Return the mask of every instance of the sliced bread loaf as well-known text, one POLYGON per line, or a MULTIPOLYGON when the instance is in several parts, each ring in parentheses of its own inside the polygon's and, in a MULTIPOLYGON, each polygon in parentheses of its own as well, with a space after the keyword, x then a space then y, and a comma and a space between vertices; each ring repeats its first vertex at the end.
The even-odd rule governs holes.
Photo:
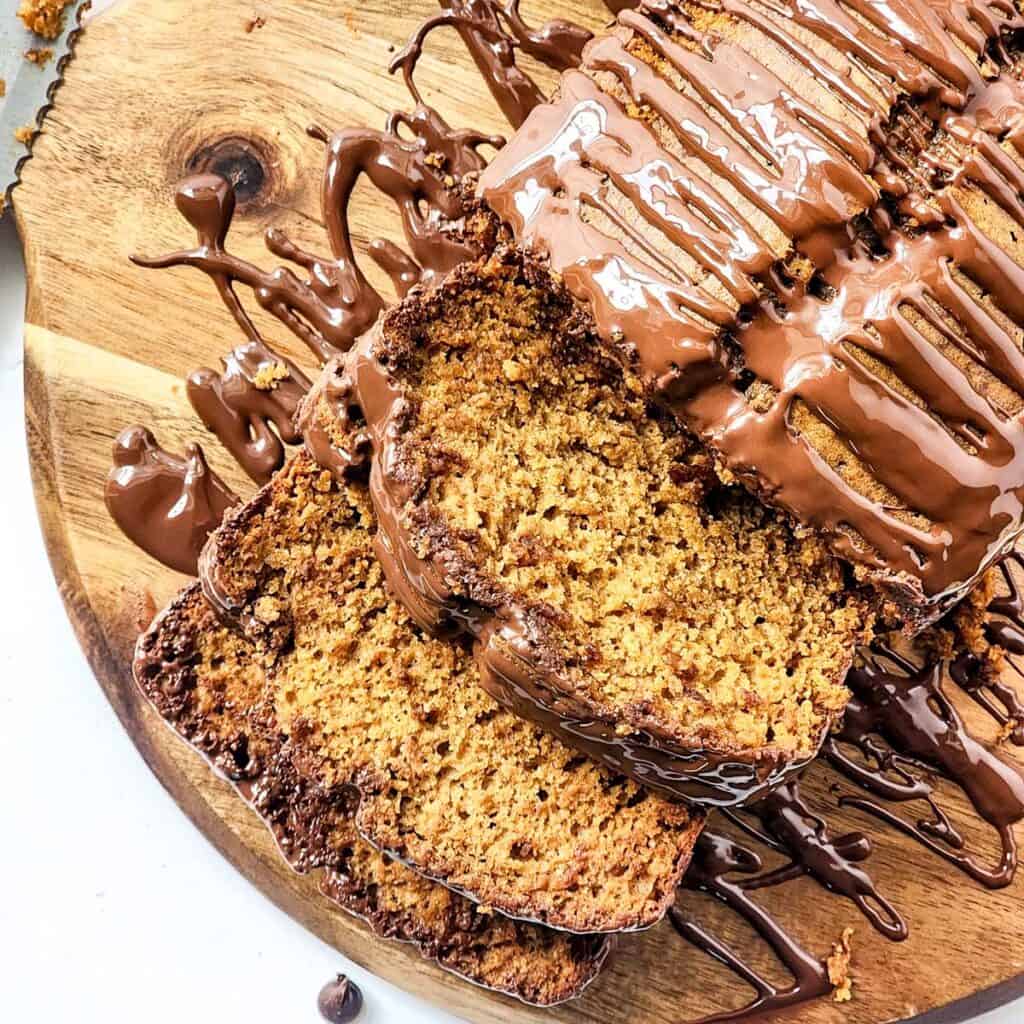
POLYGON ((342 478, 372 450, 371 492, 381 531, 378 548, 391 584, 424 628, 473 634, 484 685, 500 702, 610 766, 673 795, 724 805, 752 798, 810 759, 846 700, 843 676, 868 616, 821 540, 801 535, 738 488, 723 486, 675 422, 648 409, 642 381, 619 363, 590 331, 587 318, 541 266, 514 250, 498 250, 491 258, 459 267, 436 290, 415 293, 386 315, 343 361, 329 365, 302 412, 307 444, 342 478))
POLYGON ((577 996, 598 973, 610 947, 608 938, 571 935, 485 912, 466 899, 426 879, 373 848, 359 836, 354 819, 356 801, 350 791, 316 785, 296 773, 291 745, 277 724, 260 661, 249 642, 221 624, 195 584, 184 591, 139 640, 135 669, 137 681, 162 716, 234 783, 271 828, 284 855, 299 870, 322 868, 321 889, 345 910, 365 919, 379 935, 414 943, 424 955, 469 980, 539 1005, 549 1005, 577 996))

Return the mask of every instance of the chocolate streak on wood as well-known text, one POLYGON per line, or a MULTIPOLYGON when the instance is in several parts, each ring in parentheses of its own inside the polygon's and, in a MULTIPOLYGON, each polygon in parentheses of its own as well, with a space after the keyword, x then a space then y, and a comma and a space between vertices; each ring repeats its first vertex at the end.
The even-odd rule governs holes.
POLYGON ((489 90, 513 127, 518 128, 533 109, 545 100, 540 88, 516 63, 516 49, 520 50, 557 72, 579 65, 583 48, 592 35, 587 29, 560 18, 549 20, 536 29, 530 28, 521 17, 519 0, 440 0, 442 13, 424 21, 388 68, 392 73, 400 69, 410 93, 418 104, 424 103, 414 80, 415 70, 428 35, 438 27, 454 27, 462 38, 489 90))
POLYGON ((196 575, 199 554, 209 534, 220 522, 225 511, 240 500, 208 466, 199 445, 190 445, 184 458, 166 452, 146 427, 136 426, 124 429, 115 441, 112 466, 105 487, 105 501, 111 516, 126 535, 144 551, 172 569, 191 575, 196 575))
POLYGON ((1002 888, 1012 881, 1017 865, 1017 848, 1012 826, 1024 817, 1024 773, 974 738, 941 686, 946 662, 930 659, 919 665, 890 649, 882 647, 865 654, 865 663, 849 673, 848 682, 853 694, 841 724, 827 741, 823 752, 833 766, 873 796, 895 804, 923 799, 932 814, 910 822, 875 800, 857 796, 842 796, 839 804, 858 808, 892 825, 988 888, 1002 888), (1002 851, 998 863, 988 867, 964 850, 965 840, 938 802, 929 774, 937 774, 960 787, 979 816, 996 830, 1002 851), (843 744, 859 749, 864 761, 854 759, 843 744))

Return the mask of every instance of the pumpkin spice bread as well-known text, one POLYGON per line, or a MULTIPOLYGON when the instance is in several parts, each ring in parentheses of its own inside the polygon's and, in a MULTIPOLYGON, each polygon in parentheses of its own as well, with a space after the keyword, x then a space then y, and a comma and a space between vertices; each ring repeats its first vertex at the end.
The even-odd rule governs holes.
POLYGON ((588 328, 589 321, 542 267, 513 250, 501 249, 487 259, 458 267, 436 290, 411 294, 344 358, 329 365, 301 413, 308 446, 342 479, 373 450, 370 489, 380 526, 377 548, 392 586, 425 629, 472 634, 484 687, 506 706, 610 767, 670 794, 716 805, 752 799, 811 758, 846 701, 844 673, 869 616, 821 541, 799 534, 740 489, 720 485, 703 456, 672 419, 649 410, 642 382, 615 359, 588 328))
POLYGON ((208 542, 200 562, 203 587, 218 609, 242 628, 263 659, 278 725, 289 738, 299 774, 330 788, 353 787, 360 793, 354 823, 367 841, 432 878, 502 913, 581 933, 619 931, 652 926, 667 911, 700 829, 702 815, 605 771, 543 731, 500 708, 480 687, 474 660, 462 646, 422 635, 387 589, 372 544, 376 523, 365 484, 337 481, 301 452, 250 502, 233 510, 208 542))
POLYGON ((481 175, 479 194, 511 228, 517 242, 549 265, 666 406, 715 452, 723 473, 817 532, 884 595, 884 614, 913 631, 934 620, 964 595, 1024 529, 1024 371, 1020 354, 1024 315, 1024 91, 1020 79, 1023 18, 1017 6, 984 0, 977 8, 901 0, 881 6, 862 0, 650 2, 621 12, 613 29, 586 46, 580 68, 565 74, 552 101, 537 108, 481 175))
POLYGON ((298 870, 321 869, 321 890, 345 910, 366 920, 379 935, 414 943, 424 955, 467 979, 535 1004, 549 1005, 577 996, 598 973, 607 954, 610 939, 558 932, 488 912, 379 852, 359 836, 354 817, 356 801, 351 791, 323 786, 298 776, 292 746, 277 722, 260 659, 249 642, 221 624, 195 584, 182 593, 139 640, 135 669, 137 681, 162 716, 234 783, 271 828, 283 854, 298 870))

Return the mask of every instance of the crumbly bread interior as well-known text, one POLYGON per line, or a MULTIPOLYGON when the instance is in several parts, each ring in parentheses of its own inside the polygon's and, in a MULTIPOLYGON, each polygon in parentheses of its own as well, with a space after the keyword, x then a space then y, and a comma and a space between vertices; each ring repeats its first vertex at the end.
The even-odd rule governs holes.
POLYGON ((276 721, 262 664, 251 643, 219 622, 196 585, 184 591, 142 640, 148 667, 138 672, 138 680, 161 714, 233 780, 243 784, 252 804, 272 829, 283 853, 299 868, 322 868, 321 889, 343 908, 365 919, 381 935, 415 943, 423 954, 471 980, 542 1006, 576 996, 598 973, 607 948, 607 940, 558 932, 490 913, 374 849, 358 835, 354 819, 355 800, 350 792, 334 790, 300 779, 293 763, 293 749, 276 721))
POLYGON ((297 749, 303 773, 332 786, 355 785, 362 795, 356 821, 364 836, 425 872, 505 912, 581 932, 609 931, 651 925, 667 910, 700 826, 700 815, 609 774, 537 728, 499 708, 479 686, 472 656, 462 647, 422 635, 388 592, 371 544, 375 520, 364 485, 343 486, 301 453, 252 504, 233 514, 215 537, 217 586, 240 598, 242 616, 267 649, 277 718, 297 749))
MULTIPOLYGON (((772 747, 795 754, 812 752, 827 721, 845 705, 844 670, 863 625, 863 610, 846 590, 842 569, 816 539, 797 536, 785 521, 736 489, 709 486, 688 441, 672 423, 648 410, 638 381, 601 355, 591 337, 564 329, 565 308, 552 292, 525 279, 514 266, 491 260, 464 287, 448 289, 395 345, 397 374, 409 384, 417 408, 400 443, 418 489, 416 520, 441 521, 446 545, 517 601, 544 606, 561 672, 592 702, 632 724, 654 721, 696 745, 725 751, 772 747)), ((414 538, 425 554, 437 533, 414 538)))

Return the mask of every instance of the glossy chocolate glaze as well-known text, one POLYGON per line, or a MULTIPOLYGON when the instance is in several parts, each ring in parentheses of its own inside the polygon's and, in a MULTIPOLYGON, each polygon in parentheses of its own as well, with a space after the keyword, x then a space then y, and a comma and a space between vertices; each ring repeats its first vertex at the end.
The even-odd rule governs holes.
POLYGON ((1012 826, 1024 818, 1024 773, 1019 766, 1005 759, 973 737, 941 686, 947 664, 934 658, 919 664, 883 647, 847 677, 853 695, 842 722, 827 742, 824 752, 831 764, 873 796, 895 804, 923 800, 931 813, 914 821, 907 820, 874 798, 845 795, 839 803, 867 811, 908 835, 988 888, 999 888, 1011 883, 1017 866, 1017 848, 1012 826), (964 839, 937 801, 935 784, 929 776, 935 774, 959 786, 981 819, 996 829, 1001 848, 999 862, 989 867, 964 850, 964 839), (847 747, 856 747, 864 760, 854 760, 847 747))
MULTIPOLYGON (((1003 737, 1017 746, 1024 746, 1024 700, 1011 683, 1004 680, 996 668, 966 650, 951 661, 950 678, 986 711, 1003 729, 1003 737)), ((1001 652, 1001 666, 1004 672, 1009 668, 1018 679, 1024 678, 1020 657, 1024 652, 1024 598, 1021 587, 1024 576, 1024 558, 1017 550, 1002 559, 999 568, 1001 591, 992 600, 989 606, 990 617, 985 624, 985 638, 1001 652)))
POLYGON ((1002 39, 1022 22, 1009 3, 929 5, 918 0, 782 3, 770 9, 742 0, 696 5, 757 29, 850 114, 846 121, 827 118, 737 45, 665 1, 619 14, 619 32, 593 40, 584 51, 582 70, 565 75, 556 101, 538 108, 481 177, 480 194, 511 227, 518 242, 546 259, 593 316, 601 334, 636 362, 653 390, 758 493, 829 536, 841 554, 861 564, 907 608, 908 623, 915 628, 940 615, 1009 547, 1024 525, 1019 417, 1000 407, 902 317, 901 303, 916 309, 949 343, 1022 394, 1020 346, 950 274, 950 265, 974 282, 1015 325, 1024 325, 1023 272, 973 224, 948 192, 932 200, 926 190, 963 181, 982 187, 1024 226, 1024 175, 997 143, 1022 128, 1020 86, 1007 75, 989 81, 1005 51, 1002 39), (808 290, 779 277, 773 247, 710 185, 699 184, 673 154, 676 146, 769 217, 793 246, 826 268, 829 299, 813 277, 808 290), (880 187, 933 231, 921 240, 886 231, 887 260, 857 244, 850 217, 874 207, 880 187), (883 497, 835 470, 791 423, 796 404, 806 405, 856 457, 883 497), (916 404, 849 352, 852 344, 887 364, 922 403, 916 404), (849 77, 808 47, 799 28, 853 60, 849 77), (928 150, 937 128, 956 139, 964 160, 950 164, 928 150), (772 387, 770 408, 749 404, 744 393, 753 377, 772 387), (586 75, 610 75, 634 106, 629 111, 586 75), (767 288, 773 292, 742 330, 738 311, 767 288), (899 145, 888 134, 894 109, 913 101, 898 125, 899 145), (672 145, 644 125, 644 111, 653 111, 672 145), (901 146, 919 152, 913 167, 900 157, 901 146), (669 67, 686 90, 657 68, 669 67), (956 40, 981 55, 973 61, 956 40))
POLYGON ((685 941, 715 958, 755 990, 754 999, 739 1008, 709 1015, 689 1023, 700 1024, 758 1018, 828 994, 832 988, 825 965, 804 947, 782 924, 755 901, 734 874, 752 876, 763 869, 762 859, 754 850, 725 835, 706 829, 698 840, 691 865, 684 880, 684 888, 705 893, 745 920, 766 943, 792 978, 791 984, 783 986, 768 979, 680 906, 671 908, 669 918, 676 931, 685 941))
POLYGON ((115 440, 112 466, 103 492, 107 508, 115 522, 130 539, 147 553, 169 567, 190 575, 196 575, 198 556, 209 534, 220 523, 225 511, 240 500, 207 465, 201 449, 196 445, 190 445, 184 458, 165 452, 147 428, 136 426, 124 429, 115 440))
POLYGON ((278 229, 266 233, 270 251, 301 266, 308 274, 303 280, 286 267, 267 272, 227 252, 226 241, 236 207, 233 186, 215 174, 192 175, 179 185, 175 199, 181 214, 196 230, 198 246, 157 258, 133 257, 143 267, 195 266, 208 275, 247 340, 222 358, 223 372, 202 368, 189 375, 187 393, 197 413, 253 479, 262 484, 284 463, 285 447, 299 440, 292 418, 309 382, 300 369, 265 342, 234 290, 239 283, 251 289, 255 300, 301 339, 320 363, 346 348, 385 309, 386 301, 372 286, 355 261, 347 210, 355 185, 363 175, 398 207, 411 256, 389 240, 375 239, 368 254, 389 274, 400 297, 417 284, 427 284, 476 252, 458 228, 466 208, 457 182, 483 168, 480 145, 500 145, 503 140, 471 131, 451 130, 435 111, 419 105, 410 113, 392 112, 384 131, 345 129, 331 137, 312 129, 329 147, 322 183, 322 206, 332 257, 318 257, 300 250, 278 229))
POLYGON ((518 128, 530 112, 545 99, 538 85, 516 64, 516 50, 521 51, 558 72, 577 66, 584 46, 592 34, 581 26, 560 18, 550 19, 537 28, 531 28, 521 16, 519 0, 439 0, 443 13, 425 20, 390 65, 389 71, 401 70, 408 90, 418 104, 423 102, 414 80, 415 70, 428 35, 439 27, 454 27, 464 42, 490 92, 513 127, 518 128))
POLYGON ((248 339, 257 339, 256 329, 232 291, 238 283, 250 288, 257 303, 291 330, 321 363, 344 350, 374 322, 387 303, 366 278, 355 257, 347 213, 353 190, 363 176, 397 206, 411 255, 400 253, 392 243, 375 240, 369 254, 395 275, 398 291, 405 291, 415 283, 427 283, 476 253, 461 239, 457 227, 465 208, 455 182, 485 166, 478 147, 501 145, 502 139, 467 130, 452 130, 434 110, 419 105, 410 113, 398 111, 389 115, 385 129, 343 129, 330 136, 314 126, 309 132, 327 144, 327 158, 321 186, 321 204, 331 255, 323 258, 299 249, 277 228, 266 233, 266 243, 272 254, 298 265, 307 273, 304 279, 284 267, 267 272, 229 253, 224 246, 235 208, 234 190, 223 178, 206 174, 188 177, 177 190, 177 208, 196 230, 198 246, 156 258, 132 257, 143 267, 195 266, 211 277, 248 339))
POLYGON ((893 904, 880 893, 874 880, 861 865, 872 854, 873 846, 870 836, 859 830, 832 838, 826 819, 811 810, 802 794, 799 779, 793 778, 767 796, 745 808, 743 814, 732 811, 724 812, 731 821, 768 848, 788 858, 788 862, 775 869, 744 879, 741 885, 747 891, 778 885, 808 875, 826 889, 850 900, 878 932, 893 941, 901 941, 909 935, 906 921, 893 904), (752 815, 758 825, 752 824, 747 817, 752 815))

